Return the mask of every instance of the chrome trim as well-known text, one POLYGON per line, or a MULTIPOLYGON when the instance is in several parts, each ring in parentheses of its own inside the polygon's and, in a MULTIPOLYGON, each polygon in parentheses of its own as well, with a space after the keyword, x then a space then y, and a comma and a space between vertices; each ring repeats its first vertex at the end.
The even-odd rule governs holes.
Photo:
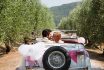
POLYGON ((75 69, 73 70, 78 69, 88 70, 88 67, 75 67, 73 68, 69 68, 69 70, 71 69, 71 70, 75 69))
MULTIPOLYGON (((72 67, 74 68, 69 68, 69 70, 78 70, 79 69, 88 70, 88 67, 72 67)), ((40 67, 39 68, 37 67, 32 70, 44 70, 44 68, 40 67)))

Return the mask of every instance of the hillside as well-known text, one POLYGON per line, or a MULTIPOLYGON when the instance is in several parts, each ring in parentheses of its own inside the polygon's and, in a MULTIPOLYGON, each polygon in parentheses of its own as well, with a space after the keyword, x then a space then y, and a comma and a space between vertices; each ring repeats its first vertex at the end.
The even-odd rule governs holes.
POLYGON ((73 2, 75 3, 64 4, 60 6, 51 7, 50 9, 52 12, 54 16, 54 20, 56 24, 57 26, 58 24, 59 23, 61 18, 64 17, 68 16, 68 15, 70 12, 71 11, 81 2, 73 2))

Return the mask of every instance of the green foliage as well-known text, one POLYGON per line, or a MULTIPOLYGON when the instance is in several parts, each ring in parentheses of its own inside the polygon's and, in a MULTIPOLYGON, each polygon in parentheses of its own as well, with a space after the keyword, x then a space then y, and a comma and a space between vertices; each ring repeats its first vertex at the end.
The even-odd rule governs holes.
MULTIPOLYGON (((54 25, 53 20, 51 14, 47 8, 41 5, 39 0, 34 0, 36 1, 32 0, 0 0, 0 39, 2 42, 7 41, 13 42, 17 41, 21 41, 22 40, 24 36, 30 36, 30 35, 32 31, 37 32, 39 31, 37 30, 41 31, 45 28, 54 28, 54 25)), ((41 33, 40 31, 39 33, 41 33)))
POLYGON ((73 2, 75 3, 66 4, 59 6, 51 7, 50 9, 52 12, 54 16, 54 21, 56 24, 57 26, 59 24, 61 19, 63 18, 61 17, 66 17, 69 13, 69 12, 75 8, 78 3, 79 5, 79 2, 73 2))
MULTIPOLYGON (((70 14, 67 18, 70 18, 66 21, 63 22, 67 22, 69 23, 64 23, 64 25, 68 25, 71 24, 70 26, 73 24, 75 24, 75 26, 78 31, 79 35, 84 36, 84 37, 89 39, 90 40, 95 43, 99 43, 104 42, 104 31, 103 33, 104 29, 104 4, 103 0, 83 0, 82 4, 75 8, 70 14)), ((63 23, 59 24, 61 25, 62 24, 63 26, 63 23)))
POLYGON ((62 19, 59 25, 58 24, 58 28, 63 29, 76 30, 76 27, 79 25, 75 25, 79 22, 76 22, 76 19, 78 21, 79 18, 75 17, 78 15, 78 11, 80 10, 80 6, 77 6, 77 9, 73 9, 70 13, 71 14, 67 17, 63 18, 62 19))

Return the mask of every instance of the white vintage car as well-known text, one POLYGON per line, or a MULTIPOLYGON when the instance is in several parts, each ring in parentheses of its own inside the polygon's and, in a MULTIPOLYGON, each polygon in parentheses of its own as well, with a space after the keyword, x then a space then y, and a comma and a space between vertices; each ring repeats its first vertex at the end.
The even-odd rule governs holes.
POLYGON ((25 62, 25 66, 28 68, 33 68, 31 69, 39 68, 37 69, 42 68, 46 70, 91 70, 91 65, 89 55, 87 51, 85 49, 83 44, 81 43, 79 43, 75 40, 77 39, 69 39, 63 38, 62 41, 63 39, 64 43, 45 43, 41 42, 34 45, 33 46, 33 47, 26 51, 28 52, 24 53, 21 53, 24 51, 19 50, 22 55, 23 55, 25 59, 24 58, 25 62), (29 52, 28 55, 25 53, 29 52))

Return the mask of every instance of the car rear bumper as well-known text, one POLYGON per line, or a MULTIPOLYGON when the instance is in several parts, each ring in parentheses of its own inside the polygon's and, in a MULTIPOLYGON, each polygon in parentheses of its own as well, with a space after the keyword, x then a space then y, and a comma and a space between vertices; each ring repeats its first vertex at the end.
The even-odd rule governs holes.
POLYGON ((74 68, 69 68, 69 70, 88 70, 88 67, 76 67, 74 68))
MULTIPOLYGON (((88 70, 88 67, 76 67, 74 68, 69 68, 69 70, 88 70)), ((44 70, 44 68, 37 68, 39 67, 32 69, 33 70, 44 70)), ((30 69, 25 69, 28 70, 32 70, 30 69)))

